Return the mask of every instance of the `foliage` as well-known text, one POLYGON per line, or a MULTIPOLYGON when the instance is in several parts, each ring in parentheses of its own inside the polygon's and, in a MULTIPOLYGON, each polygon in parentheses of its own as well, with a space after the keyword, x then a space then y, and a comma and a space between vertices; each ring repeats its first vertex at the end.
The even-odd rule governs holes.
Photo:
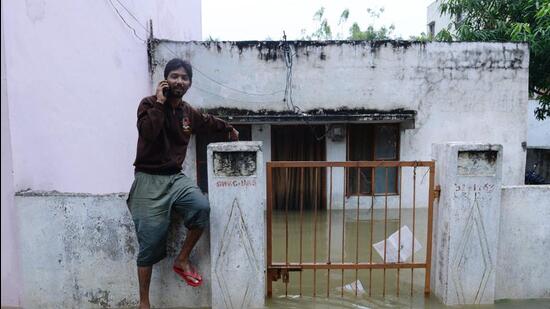
POLYGON ((324 7, 321 7, 314 15, 314 20, 318 21, 320 23, 318 28, 312 35, 313 38, 319 40, 328 40, 332 38, 332 33, 330 25, 329 26, 328 21, 324 15, 324 7))
POLYGON ((530 56, 529 71, 529 91, 532 96, 537 98, 540 103, 535 112, 537 119, 541 120, 550 117, 550 0, 443 0, 440 6, 441 13, 450 15, 453 21, 451 25, 455 30, 452 35, 450 29, 446 29, 437 34, 435 40, 446 41, 454 40, 469 41, 501 41, 524 42, 529 43, 530 56))
MULTIPOLYGON (((353 40, 378 40, 389 39, 391 34, 395 30, 395 26, 393 24, 388 27, 382 25, 378 30, 371 24, 364 30, 362 30, 357 22, 354 22, 350 29, 350 37, 347 38, 353 40)), ((378 11, 369 8, 367 11, 370 17, 374 20, 378 19, 384 11, 382 7, 378 11)))
MULTIPOLYGON (((394 25, 387 26, 375 27, 373 23, 370 23, 363 31, 358 22, 354 22, 349 28, 349 34, 345 39, 352 40, 380 40, 389 39, 392 33, 395 29, 394 25)), ((340 32, 334 35, 331 27, 325 15, 325 10, 322 6, 314 15, 313 19, 318 23, 317 29, 309 35, 305 35, 305 30, 302 30, 302 38, 308 40, 329 40, 344 37, 340 32)), ((375 21, 379 19, 384 10, 383 8, 376 10, 368 8, 367 11, 371 21, 375 21)), ((350 12, 349 9, 344 9, 340 15, 338 26, 346 24, 350 16, 350 12)))

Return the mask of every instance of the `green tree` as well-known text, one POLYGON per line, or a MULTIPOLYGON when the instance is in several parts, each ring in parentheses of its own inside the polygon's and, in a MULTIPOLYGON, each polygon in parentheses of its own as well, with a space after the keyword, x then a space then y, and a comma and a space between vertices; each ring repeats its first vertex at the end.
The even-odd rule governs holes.
MULTIPOLYGON (((380 40, 389 39, 395 29, 394 25, 377 27, 372 23, 378 19, 384 11, 383 7, 377 10, 368 8, 367 11, 369 17, 372 22, 363 30, 360 26, 358 22, 353 22, 349 29, 349 35, 344 38, 349 40, 380 40)), ((332 29, 325 15, 325 10, 322 6, 314 15, 313 19, 318 23, 317 29, 309 35, 305 35, 305 30, 302 30, 302 38, 308 40, 330 40, 335 37, 340 38, 344 37, 341 33, 337 33, 334 37, 333 35, 332 29)), ((338 26, 342 26, 348 21, 350 14, 349 9, 344 9, 340 15, 338 26)))
POLYGON ((540 103, 535 112, 537 119, 542 120, 550 116, 550 0, 443 0, 440 6, 441 13, 449 14, 454 21, 452 25, 456 31, 452 32, 448 29, 442 30, 434 39, 442 41, 458 40, 465 41, 501 41, 524 42, 529 43, 530 56, 529 71, 529 91, 531 96, 537 98, 540 103))
POLYGON ((328 21, 324 15, 324 11, 325 11, 324 7, 321 7, 314 15, 313 19, 319 22, 319 26, 317 30, 311 35, 312 38, 318 40, 328 40, 332 39, 332 31, 330 26, 328 23, 328 21))
MULTIPOLYGON (((392 33, 395 29, 395 26, 393 24, 389 26, 381 26, 380 28, 376 28, 372 23, 364 30, 362 30, 357 22, 354 22, 350 28, 350 35, 347 39, 354 40, 380 40, 389 39, 392 33)), ((375 10, 368 8, 367 12, 372 20, 378 20, 385 10, 382 8, 375 10)))

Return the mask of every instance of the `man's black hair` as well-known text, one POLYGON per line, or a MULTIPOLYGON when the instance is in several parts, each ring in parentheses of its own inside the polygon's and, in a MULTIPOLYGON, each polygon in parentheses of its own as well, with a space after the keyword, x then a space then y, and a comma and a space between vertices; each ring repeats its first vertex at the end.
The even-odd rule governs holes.
POLYGON ((182 68, 185 70, 188 76, 190 81, 192 81, 192 77, 193 73, 192 71, 192 67, 189 61, 180 59, 181 58, 174 58, 167 63, 165 67, 164 74, 164 79, 167 79, 169 73, 175 70, 182 68))

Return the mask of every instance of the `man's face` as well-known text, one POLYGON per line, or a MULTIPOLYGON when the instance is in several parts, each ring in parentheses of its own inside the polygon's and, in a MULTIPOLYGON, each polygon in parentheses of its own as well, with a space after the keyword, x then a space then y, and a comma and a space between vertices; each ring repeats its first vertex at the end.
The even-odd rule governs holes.
POLYGON ((172 71, 168 74, 167 81, 170 88, 170 96, 181 98, 187 91, 191 85, 191 81, 187 73, 184 68, 180 68, 172 71))

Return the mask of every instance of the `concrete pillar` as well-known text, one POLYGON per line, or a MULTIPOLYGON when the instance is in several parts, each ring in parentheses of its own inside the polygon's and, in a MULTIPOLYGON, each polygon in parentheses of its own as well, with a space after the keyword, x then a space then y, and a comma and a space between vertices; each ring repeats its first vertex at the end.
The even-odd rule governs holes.
POLYGON ((210 223, 212 270, 212 308, 255 308, 264 307, 265 289, 265 191, 265 176, 261 142, 236 142, 232 143, 215 143, 208 146, 207 154, 208 162, 209 196, 211 207, 210 223))
POLYGON ((502 171, 502 146, 487 144, 448 143, 444 144, 433 144, 432 155, 436 162, 436 184, 441 185, 441 195, 434 208, 434 225, 431 287, 436 296, 446 305, 467 304, 490 304, 494 303, 495 281, 495 271, 499 230, 502 171))

